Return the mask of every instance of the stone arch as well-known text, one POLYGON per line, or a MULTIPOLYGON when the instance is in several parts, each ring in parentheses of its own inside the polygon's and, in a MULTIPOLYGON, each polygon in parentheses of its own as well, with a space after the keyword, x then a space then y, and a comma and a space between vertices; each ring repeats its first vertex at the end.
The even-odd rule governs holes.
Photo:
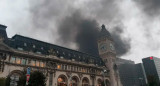
POLYGON ((15 74, 15 73, 20 75, 21 77, 23 74, 23 72, 19 70, 13 70, 13 71, 9 73, 8 77, 9 77, 14 74, 15 74))
POLYGON ((97 81, 97 86, 102 86, 102 81, 103 83, 102 79, 98 78, 97 81))
POLYGON ((71 80, 72 86, 79 86, 79 82, 80 82, 79 78, 76 76, 72 76, 72 82, 71 80))
POLYGON ((62 74, 58 76, 57 81, 57 86, 67 86, 68 82, 68 79, 66 75, 62 74))
POLYGON ((19 79, 23 74, 23 72, 19 70, 13 70, 10 74, 9 72, 8 78, 10 78, 10 85, 13 86, 17 84, 19 83, 16 83, 20 80, 19 79), (13 82, 14 82, 14 83, 13 84, 13 82))
POLYGON ((85 76, 82 80, 82 86, 89 86, 89 79, 86 77, 85 76))

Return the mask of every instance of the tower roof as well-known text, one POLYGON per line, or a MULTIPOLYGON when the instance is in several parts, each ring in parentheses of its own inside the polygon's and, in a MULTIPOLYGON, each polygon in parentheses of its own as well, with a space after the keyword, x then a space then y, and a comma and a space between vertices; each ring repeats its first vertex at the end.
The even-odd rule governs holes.
POLYGON ((100 32, 99 37, 100 38, 104 37, 111 38, 111 36, 108 30, 106 29, 104 24, 101 26, 102 28, 100 32))

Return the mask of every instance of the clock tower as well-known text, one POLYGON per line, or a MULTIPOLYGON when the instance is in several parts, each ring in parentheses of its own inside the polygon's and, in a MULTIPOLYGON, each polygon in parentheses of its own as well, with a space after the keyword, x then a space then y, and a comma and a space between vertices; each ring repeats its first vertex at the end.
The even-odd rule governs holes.
POLYGON ((112 38, 110 33, 106 30, 105 25, 102 25, 102 28, 99 34, 98 41, 98 46, 99 54, 105 64, 105 65, 109 70, 108 74, 109 72, 110 82, 110 86, 122 86, 120 82, 120 80, 117 68, 116 61, 116 50, 115 50, 113 38, 112 38))

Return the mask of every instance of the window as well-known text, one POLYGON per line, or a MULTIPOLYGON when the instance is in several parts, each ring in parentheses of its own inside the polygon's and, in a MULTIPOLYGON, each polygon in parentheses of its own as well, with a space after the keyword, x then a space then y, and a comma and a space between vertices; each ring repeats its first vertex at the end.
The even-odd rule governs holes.
POLYGON ((68 70, 70 70, 70 65, 68 65, 68 70))
POLYGON ((27 46, 26 42, 25 44, 24 42, 24 46, 27 46))
POLYGON ((34 48, 37 46, 33 45, 33 49, 34 48))
POLYGON ((79 71, 81 72, 81 67, 79 67, 79 71))
POLYGON ((17 49, 19 50, 23 50, 23 48, 18 47, 17 49))
POLYGON ((59 65, 57 65, 57 69, 60 69, 62 67, 59 65))
POLYGON ((26 65, 26 62, 27 60, 23 58, 21 64, 26 65))
POLYGON ((40 62, 40 67, 44 67, 44 62, 40 62))
POLYGON ((21 64, 21 59, 20 58, 16 58, 16 62, 17 64, 21 64))
POLYGON ((40 66, 40 62, 38 61, 36 61, 36 66, 40 66))
POLYGON ((11 61, 11 63, 15 63, 16 58, 15 57, 11 57, 10 63, 11 61))
POLYGON ((64 70, 64 65, 62 63, 62 70, 64 70))
POLYGON ((65 64, 64 69, 67 70, 67 65, 66 66, 65 64))
POLYGON ((36 60, 32 60, 31 64, 32 66, 36 66, 36 60))

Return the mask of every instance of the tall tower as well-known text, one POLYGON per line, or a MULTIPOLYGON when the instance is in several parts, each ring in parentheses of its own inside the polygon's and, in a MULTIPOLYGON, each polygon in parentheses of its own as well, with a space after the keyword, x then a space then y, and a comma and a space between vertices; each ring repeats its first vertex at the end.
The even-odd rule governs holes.
POLYGON ((101 57, 105 64, 108 69, 109 69, 110 83, 111 86, 122 86, 120 82, 120 78, 119 78, 116 62, 116 53, 114 45, 114 42, 109 32, 106 30, 105 25, 102 25, 102 28, 99 35, 98 42, 98 48, 100 57, 101 57))

